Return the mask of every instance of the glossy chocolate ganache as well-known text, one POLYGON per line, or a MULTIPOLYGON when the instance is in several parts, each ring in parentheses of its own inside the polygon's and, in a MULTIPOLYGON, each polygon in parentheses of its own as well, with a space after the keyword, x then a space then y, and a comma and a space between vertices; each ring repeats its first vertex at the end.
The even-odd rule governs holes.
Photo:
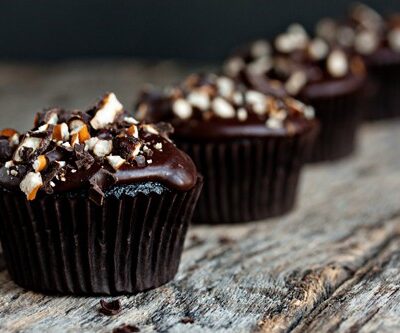
POLYGON ((244 46, 235 51, 224 64, 224 70, 225 74, 265 93, 272 93, 280 95, 286 94, 306 100, 311 98, 333 96, 348 93, 358 89, 363 82, 366 73, 364 63, 361 57, 350 53, 337 44, 331 44, 322 38, 309 36, 305 29, 300 24, 294 24, 288 27, 287 31, 277 36, 273 42, 262 40, 244 46))
POLYGON ((144 89, 139 98, 136 108, 135 116, 139 119, 152 122, 157 121, 170 122, 175 128, 174 136, 178 139, 189 141, 194 140, 229 140, 237 138, 242 138, 291 136, 304 133, 315 128, 314 109, 288 96, 278 97, 261 93, 247 88, 241 84, 227 77, 210 74, 193 74, 179 85, 161 90, 150 88, 144 89))
POLYGON ((106 190, 118 185, 129 185, 141 182, 158 182, 169 188, 184 191, 193 188, 197 180, 197 171, 191 159, 184 153, 176 148, 169 138, 172 128, 168 123, 142 124, 126 112, 112 92, 104 96, 96 106, 87 111, 67 111, 57 108, 50 109, 38 114, 35 121, 34 129, 24 134, 20 134, 8 128, 0 132, 0 187, 13 191, 22 191, 29 200, 33 200, 39 195, 48 195, 87 189, 94 201, 101 204, 106 190))

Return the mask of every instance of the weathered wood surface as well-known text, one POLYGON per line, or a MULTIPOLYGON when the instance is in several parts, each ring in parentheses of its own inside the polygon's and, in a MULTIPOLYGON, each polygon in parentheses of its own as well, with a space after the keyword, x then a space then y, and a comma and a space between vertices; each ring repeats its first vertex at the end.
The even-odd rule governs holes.
MULTIPOLYGON (((179 273, 174 281, 157 290, 135 296, 120 297, 124 310, 114 318, 98 314, 99 298, 50 297, 29 292, 18 287, 12 282, 0 260, 0 332, 110 332, 122 323, 135 324, 144 332, 373 332, 400 332, 400 285, 400 121, 364 126, 361 134, 362 146, 356 157, 335 164, 307 167, 303 180, 298 210, 289 216, 261 223, 254 223, 227 228, 221 227, 193 227, 188 238, 179 273), (195 321, 191 324, 181 324, 181 319, 188 316, 195 321)), ((51 69, 40 67, 39 74, 43 79, 37 83, 37 67, 21 69, 17 67, 4 74, 6 66, 0 67, 0 91, 1 123, 7 117, 4 110, 16 110, 25 103, 34 112, 44 101, 53 102, 49 96, 65 96, 54 101, 69 106, 87 105, 102 90, 114 90, 129 102, 129 95, 146 76, 151 81, 168 81, 185 72, 162 65, 157 71, 151 66, 140 69, 135 64, 125 63, 101 66, 90 64, 79 65, 75 64, 59 65, 51 69), (13 85, 7 85, 3 75, 9 75, 18 70, 27 79, 15 78, 13 85), (161 67, 163 78, 155 77, 161 67), (26 89, 28 95, 20 97, 26 89)), ((28 126, 29 122, 18 122, 19 127, 28 126)))

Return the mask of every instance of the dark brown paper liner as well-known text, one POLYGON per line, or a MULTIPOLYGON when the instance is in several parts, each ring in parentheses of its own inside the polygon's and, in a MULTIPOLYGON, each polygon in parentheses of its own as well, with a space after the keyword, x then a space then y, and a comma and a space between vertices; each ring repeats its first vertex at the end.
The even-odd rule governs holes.
POLYGON ((379 120, 400 117, 400 64, 377 64, 368 66, 369 74, 369 79, 366 86, 363 107, 365 114, 365 118, 368 120, 379 120))
POLYGON ((294 207, 300 170, 313 142, 314 136, 308 133, 300 136, 258 139, 245 139, 228 142, 189 143, 177 142, 178 146, 191 156, 197 167, 204 176, 204 187, 194 214, 193 222, 211 224, 248 222, 281 215, 287 213, 294 207))
POLYGON ((310 155, 309 162, 313 163, 327 161, 334 161, 351 155, 356 150, 357 140, 357 133, 363 117, 360 105, 360 93, 351 93, 351 94, 332 97, 307 100, 307 102, 315 108, 316 116, 320 123, 320 130, 312 151, 310 155))
POLYGON ((47 196, 29 203, 22 195, 4 191, 0 191, 0 234, 7 266, 12 279, 23 288, 46 293, 79 294, 85 295, 102 294, 112 295, 127 293, 136 293, 163 285, 174 277, 178 269, 184 240, 201 188, 201 180, 195 188, 187 192, 170 191, 166 190, 162 193, 139 194, 133 197, 125 196, 119 200, 115 198, 106 198, 104 206, 99 207, 84 196, 47 196))

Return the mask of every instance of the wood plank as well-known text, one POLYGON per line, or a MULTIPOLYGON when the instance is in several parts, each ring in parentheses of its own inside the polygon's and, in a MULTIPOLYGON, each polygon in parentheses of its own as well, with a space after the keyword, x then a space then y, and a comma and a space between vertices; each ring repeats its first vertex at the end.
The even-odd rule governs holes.
MULTIPOLYGON (((400 238, 400 157, 398 150, 400 139, 400 121, 365 126, 362 132, 362 148, 357 157, 333 164, 308 167, 303 178, 299 209, 291 215, 262 223, 251 223, 227 228, 201 226, 193 227, 187 242, 179 273, 174 281, 157 290, 134 296, 120 297, 123 305, 123 313, 111 318, 98 314, 99 298, 50 297, 26 291, 16 286, 5 271, 0 272, 0 332, 41 332, 45 331, 80 332, 108 332, 123 323, 135 324, 145 332, 159 331, 182 332, 286 332, 304 327, 305 319, 319 309, 329 299, 338 292, 373 260, 400 238), (182 324, 181 319, 187 316, 193 318, 194 324, 182 324)), ((57 94, 65 89, 65 100, 72 104, 72 100, 84 101, 99 84, 95 82, 90 88, 83 87, 92 83, 86 76, 92 72, 96 79, 115 74, 115 68, 107 64, 96 77, 94 67, 70 64, 63 70, 57 67, 39 71, 46 79, 36 89, 47 89, 41 96, 50 96, 52 91, 57 94), (80 92, 69 93, 71 86, 81 87, 80 92)), ((127 83, 137 69, 136 65, 129 66, 125 63, 128 68, 121 81, 114 79, 117 90, 128 91, 121 83, 127 83)), ((36 87, 33 73, 32 79, 26 86, 15 83, 19 94, 30 87, 36 87)), ((393 319, 390 324, 394 331, 400 330, 400 320, 393 319)), ((0 106, 3 110, 12 97, 9 93, 4 100, 0 100, 0 106)), ((166 69, 170 79, 182 71, 166 69)), ((394 263, 390 268, 395 276, 399 271, 394 263)), ((373 327, 364 325, 363 330, 372 331, 373 327)), ((146 74, 157 72, 142 70, 146 74)), ((30 95, 38 103, 39 98, 30 95)), ((117 69, 122 71, 123 65, 117 69)))
POLYGON ((326 301, 321 304, 304 323, 295 329, 292 333, 309 332, 374 332, 391 333, 399 330, 400 301, 400 276, 399 272, 400 262, 400 240, 395 238, 378 257, 370 261, 367 265, 356 272, 355 276, 344 284, 326 301))

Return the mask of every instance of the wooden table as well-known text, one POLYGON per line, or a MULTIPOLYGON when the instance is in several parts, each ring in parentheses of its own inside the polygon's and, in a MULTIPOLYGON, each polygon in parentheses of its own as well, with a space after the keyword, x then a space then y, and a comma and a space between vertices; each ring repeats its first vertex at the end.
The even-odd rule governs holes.
MULTIPOLYGON (((298 209, 289 216, 264 222, 239 225, 234 227, 193 227, 188 238, 179 273, 174 281, 159 289, 135 296, 119 297, 123 307, 122 312, 112 318, 98 313, 100 298, 50 297, 23 290, 11 281, 1 259, 0 268, 0 332, 110 332, 123 323, 136 325, 144 332, 400 332, 400 120, 364 126, 361 132, 361 147, 356 157, 337 163, 308 167, 303 178, 298 209), (182 323, 184 316, 193 319, 193 323, 182 323)), ((146 65, 128 61, 109 62, 63 63, 50 65, 30 65, 4 64, 0 66, 0 127, 11 123, 19 128, 30 125, 31 114, 44 104, 62 104, 72 108, 88 105, 103 90, 114 90, 128 106, 133 99, 132 93, 143 81, 166 82, 181 76, 190 70, 190 66, 178 68, 170 64, 146 65)))

